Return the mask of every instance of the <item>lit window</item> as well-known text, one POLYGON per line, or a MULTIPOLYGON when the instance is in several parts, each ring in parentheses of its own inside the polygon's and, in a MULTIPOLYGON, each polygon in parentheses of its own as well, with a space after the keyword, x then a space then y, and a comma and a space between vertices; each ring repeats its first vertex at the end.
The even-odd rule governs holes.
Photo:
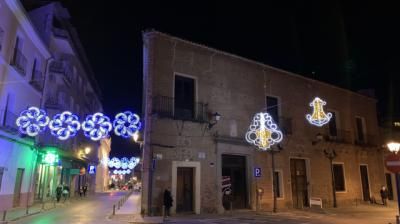
POLYGON ((395 123, 394 121, 394 126, 396 127, 400 127, 400 121, 396 121, 395 123))

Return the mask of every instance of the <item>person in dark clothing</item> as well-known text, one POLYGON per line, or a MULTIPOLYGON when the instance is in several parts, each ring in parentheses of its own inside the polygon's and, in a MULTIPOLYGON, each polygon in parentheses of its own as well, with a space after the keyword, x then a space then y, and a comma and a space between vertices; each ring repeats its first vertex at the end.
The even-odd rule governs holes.
POLYGON ((86 197, 86 193, 88 189, 88 185, 86 183, 83 187, 83 191, 84 197, 86 197))
POLYGON ((382 186, 381 191, 380 189, 380 193, 382 200, 383 205, 387 206, 385 205, 387 205, 388 191, 385 186, 382 186))
POLYGON ((171 193, 169 188, 167 188, 166 190, 165 188, 164 195, 164 202, 165 212, 165 216, 170 216, 170 209, 172 206, 173 201, 171 193))
POLYGON ((56 194, 57 202, 59 202, 60 201, 63 189, 63 186, 60 184, 59 184, 56 189, 56 194))

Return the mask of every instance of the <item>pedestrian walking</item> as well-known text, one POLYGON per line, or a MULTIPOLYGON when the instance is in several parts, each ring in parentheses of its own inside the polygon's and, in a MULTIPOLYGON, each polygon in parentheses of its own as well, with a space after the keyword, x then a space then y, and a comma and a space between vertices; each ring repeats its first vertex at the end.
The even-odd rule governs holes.
POLYGON ((83 187, 83 193, 84 197, 86 197, 86 193, 88 189, 88 185, 86 183, 83 187))
POLYGON ((83 192, 83 186, 80 186, 79 189, 79 194, 80 198, 82 198, 83 192))
POLYGON ((382 203, 385 207, 387 205, 388 191, 385 186, 382 186, 381 191, 380 189, 381 200, 382 198, 382 203))
POLYGON ((59 202, 60 201, 63 189, 63 186, 60 184, 59 184, 56 189, 56 194, 57 202, 59 202))
POLYGON ((63 199, 64 197, 64 202, 65 202, 69 194, 69 188, 66 186, 64 186, 62 191, 63 199))
POLYGON ((169 186, 166 190, 165 188, 164 195, 164 203, 165 211, 164 215, 167 217, 171 216, 170 215, 170 209, 172 206, 173 201, 170 189, 169 190, 169 186))

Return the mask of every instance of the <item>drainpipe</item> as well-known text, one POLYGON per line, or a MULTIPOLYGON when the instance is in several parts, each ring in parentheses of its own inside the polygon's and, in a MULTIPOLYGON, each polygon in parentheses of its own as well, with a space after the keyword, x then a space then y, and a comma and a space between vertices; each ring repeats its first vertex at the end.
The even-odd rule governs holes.
POLYGON ((43 82, 43 86, 42 95, 40 101, 40 108, 44 108, 44 99, 47 88, 45 87, 47 87, 46 83, 47 85, 47 77, 49 72, 49 68, 52 61, 53 62, 55 60, 54 57, 51 57, 46 60, 46 68, 43 82))

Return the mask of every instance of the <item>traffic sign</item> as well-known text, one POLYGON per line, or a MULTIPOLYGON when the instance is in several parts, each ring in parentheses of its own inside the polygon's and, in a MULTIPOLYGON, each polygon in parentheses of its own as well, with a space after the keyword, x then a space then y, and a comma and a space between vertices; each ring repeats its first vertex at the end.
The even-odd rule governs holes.
POLYGON ((257 168, 259 167, 255 168, 254 169, 254 177, 261 177, 261 168, 257 168))
POLYGON ((387 169, 388 170, 394 173, 399 173, 400 171, 400 155, 398 154, 391 154, 387 156, 385 160, 385 165, 387 169))

